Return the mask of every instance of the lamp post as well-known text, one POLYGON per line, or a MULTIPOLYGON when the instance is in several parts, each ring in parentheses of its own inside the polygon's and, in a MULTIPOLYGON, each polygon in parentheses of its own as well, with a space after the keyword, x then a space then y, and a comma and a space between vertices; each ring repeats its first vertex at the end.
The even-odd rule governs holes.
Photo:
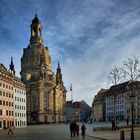
POLYGON ((130 96, 131 110, 132 119, 131 132, 131 140, 134 140, 134 102, 135 104, 134 97, 135 97, 134 92, 132 87, 132 92, 130 96))
POLYGON ((132 80, 133 81, 129 82, 126 88, 130 89, 129 88, 129 84, 131 88, 131 93, 129 97, 130 98, 131 110, 131 121, 132 119, 131 128, 131 140, 135 140, 134 135, 134 108, 135 100, 134 87, 134 81, 132 80), (132 84, 132 85, 131 86, 131 84, 132 84))

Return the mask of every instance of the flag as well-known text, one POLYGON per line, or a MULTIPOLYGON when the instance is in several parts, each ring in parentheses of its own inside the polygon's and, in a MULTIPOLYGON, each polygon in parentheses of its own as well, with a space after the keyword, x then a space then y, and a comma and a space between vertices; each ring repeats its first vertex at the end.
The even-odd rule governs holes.
POLYGON ((72 84, 70 84, 70 91, 72 91, 72 84))

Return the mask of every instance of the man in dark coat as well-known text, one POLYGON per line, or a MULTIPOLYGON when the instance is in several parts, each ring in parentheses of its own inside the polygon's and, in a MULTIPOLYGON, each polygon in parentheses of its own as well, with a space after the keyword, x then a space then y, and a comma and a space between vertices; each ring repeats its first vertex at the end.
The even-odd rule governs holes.
POLYGON ((82 133, 82 137, 85 138, 86 128, 85 124, 82 124, 81 129, 82 133))
POLYGON ((73 135, 73 122, 71 122, 70 124, 70 128, 71 138, 73 135))

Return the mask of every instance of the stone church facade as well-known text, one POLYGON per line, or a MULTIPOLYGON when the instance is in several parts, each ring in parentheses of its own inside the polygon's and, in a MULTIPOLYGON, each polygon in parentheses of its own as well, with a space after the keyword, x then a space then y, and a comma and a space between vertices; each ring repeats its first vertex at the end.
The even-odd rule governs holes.
POLYGON ((52 70, 51 59, 51 57, 49 53, 48 47, 44 47, 43 43, 42 34, 42 27, 41 23, 36 14, 36 15, 32 21, 30 28, 31 28, 31 33, 30 42, 27 48, 24 48, 23 57, 22 55, 21 62, 21 72, 20 72, 22 80, 25 84, 26 85, 27 101, 27 121, 29 124, 32 123, 47 123, 64 122, 65 120, 65 112, 66 94, 66 90, 63 83, 61 69, 59 62, 58 61, 58 66, 56 74, 56 76, 52 70))

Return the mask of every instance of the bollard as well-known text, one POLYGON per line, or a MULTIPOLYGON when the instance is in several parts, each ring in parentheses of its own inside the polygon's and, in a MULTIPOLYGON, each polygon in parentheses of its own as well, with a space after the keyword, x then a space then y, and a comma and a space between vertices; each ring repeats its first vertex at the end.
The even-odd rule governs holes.
POLYGON ((124 131, 123 129, 121 132, 120 130, 120 140, 125 140, 124 131))

